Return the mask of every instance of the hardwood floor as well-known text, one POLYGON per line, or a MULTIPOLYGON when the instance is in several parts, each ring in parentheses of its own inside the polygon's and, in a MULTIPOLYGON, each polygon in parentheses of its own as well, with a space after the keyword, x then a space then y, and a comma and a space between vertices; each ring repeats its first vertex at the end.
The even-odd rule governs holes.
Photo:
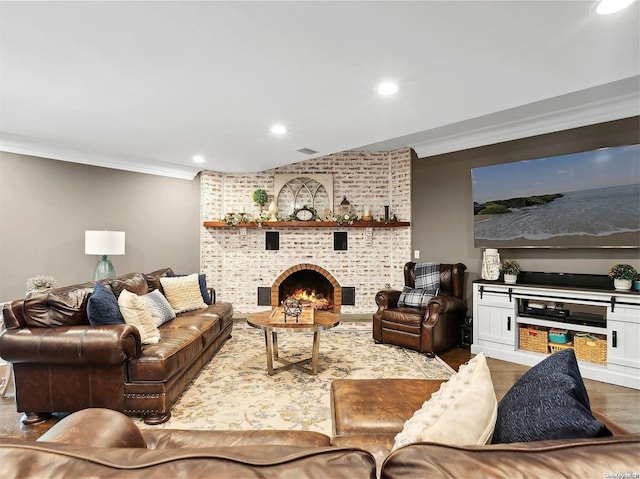
MULTIPOLYGON (((585 380, 592 408, 606 416, 632 433, 640 433, 640 391, 590 380, 585 380)), ((17 413, 14 402, 14 393, 11 385, 5 397, 0 397, 0 436, 7 438, 18 438, 30 440, 35 440, 56 423, 62 416, 56 416, 42 424, 31 426, 24 426, 21 422, 22 413, 17 413)), ((488 361, 497 398, 501 399, 518 378, 526 371, 529 367, 488 358, 488 361)), ((473 356, 465 349, 455 348, 440 355, 452 368, 457 369, 473 356)), ((0 365, 0 377, 4 377, 5 367, 0 365)))

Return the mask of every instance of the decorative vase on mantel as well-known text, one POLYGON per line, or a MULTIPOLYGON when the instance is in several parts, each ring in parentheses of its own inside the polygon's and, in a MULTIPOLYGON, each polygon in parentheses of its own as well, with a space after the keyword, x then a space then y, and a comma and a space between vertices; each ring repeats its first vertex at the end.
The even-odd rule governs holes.
POLYGON ((517 275, 515 274, 504 274, 504 282, 508 284, 515 284, 517 281, 517 275))

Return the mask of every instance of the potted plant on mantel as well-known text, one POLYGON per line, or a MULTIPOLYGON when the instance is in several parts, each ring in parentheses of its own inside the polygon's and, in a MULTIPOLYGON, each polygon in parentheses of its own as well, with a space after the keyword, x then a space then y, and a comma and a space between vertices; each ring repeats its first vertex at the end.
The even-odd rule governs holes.
POLYGON ((521 270, 520 265, 514 260, 506 260, 502 263, 501 270, 504 275, 504 283, 516 283, 517 279, 517 276, 521 270))
POLYGON ((609 277, 613 279, 614 285, 615 290, 628 290, 631 288, 632 282, 638 275, 636 269, 630 265, 626 264, 616 264, 610 269, 609 273, 609 277))
POLYGON ((268 200, 268 195, 265 189, 257 189, 253 192, 252 196, 254 203, 258 204, 260 208, 260 209, 261 214, 264 207, 264 206, 268 200))

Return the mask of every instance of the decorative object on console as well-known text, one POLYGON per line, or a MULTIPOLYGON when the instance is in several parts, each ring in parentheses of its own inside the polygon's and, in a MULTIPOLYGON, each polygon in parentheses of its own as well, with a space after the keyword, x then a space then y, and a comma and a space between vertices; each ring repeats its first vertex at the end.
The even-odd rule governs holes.
POLYGON ((504 283, 516 283, 517 279, 517 275, 520 273, 521 269, 519 264, 514 260, 505 260, 502 265, 501 269, 504 275, 504 283))
POLYGON ((107 256, 110 255, 121 255, 125 254, 125 232, 119 231, 108 231, 85 231, 85 254, 90 255, 100 255, 101 259, 98 261, 94 275, 94 281, 108 278, 115 277, 115 270, 113 265, 107 256))
POLYGON ((498 250, 489 248, 483 252, 483 260, 482 264, 481 275, 482 279, 494 281, 499 279, 500 271, 500 258, 498 250))
POLYGON ((616 264, 610 269, 609 273, 609 277, 613 279, 614 285, 615 290, 630 290, 632 283, 638 276, 637 270, 633 266, 626 264, 616 264))
POLYGON ((268 200, 268 196, 267 192, 263 189, 257 189, 253 192, 252 196, 254 203, 258 204, 260 208, 261 213, 264 206, 268 200))
POLYGON ((25 284, 27 294, 33 291, 45 291, 54 287, 56 283, 56 279, 51 276, 45 275, 37 275, 39 276, 32 277, 27 280, 25 284))

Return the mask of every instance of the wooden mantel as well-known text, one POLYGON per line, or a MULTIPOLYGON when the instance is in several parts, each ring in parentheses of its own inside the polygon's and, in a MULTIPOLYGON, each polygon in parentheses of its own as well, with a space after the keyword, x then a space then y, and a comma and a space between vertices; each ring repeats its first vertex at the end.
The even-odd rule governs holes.
POLYGON ((238 223, 232 226, 223 221, 204 221, 203 226, 210 228, 256 228, 260 227, 265 228, 314 228, 323 227, 327 228, 348 227, 371 228, 389 228, 408 227, 412 223, 399 221, 393 222, 371 221, 357 221, 350 224, 346 223, 340 224, 337 222, 313 221, 267 221, 262 223, 252 222, 244 222, 238 223))

